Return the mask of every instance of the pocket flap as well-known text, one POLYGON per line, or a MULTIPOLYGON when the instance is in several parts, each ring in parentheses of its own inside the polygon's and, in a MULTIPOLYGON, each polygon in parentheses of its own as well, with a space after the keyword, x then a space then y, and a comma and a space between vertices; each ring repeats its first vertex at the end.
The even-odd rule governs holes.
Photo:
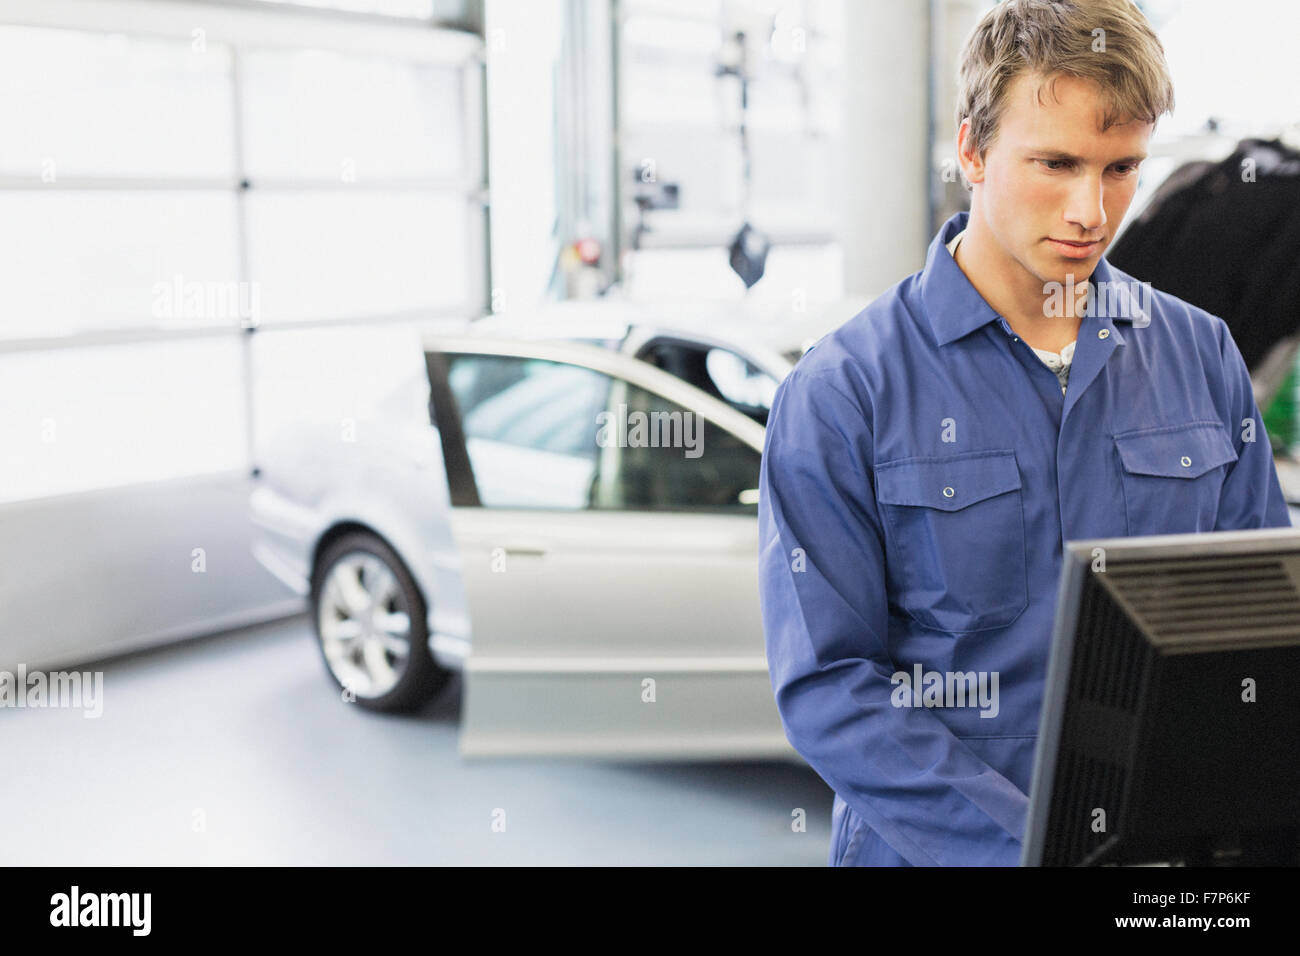
POLYGON ((1216 468, 1236 461, 1238 457, 1223 426, 1218 422, 1197 422, 1183 425, 1150 428, 1114 435, 1115 440, 1125 471, 1135 474, 1191 479, 1196 478, 1216 468))
POLYGON ((904 459, 877 464, 875 470, 878 501, 884 503, 927 507, 950 511, 956 511, 982 500, 1021 488, 1021 480, 1013 450, 968 453, 954 456, 904 459))

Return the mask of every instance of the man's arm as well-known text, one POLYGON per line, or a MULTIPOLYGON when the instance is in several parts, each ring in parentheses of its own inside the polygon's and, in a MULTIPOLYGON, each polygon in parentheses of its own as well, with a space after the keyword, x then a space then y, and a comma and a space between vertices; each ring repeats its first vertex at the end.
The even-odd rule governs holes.
POLYGON ((1229 466, 1221 492, 1215 530, 1228 530, 1291 526, 1290 513, 1279 483, 1270 442, 1255 400, 1247 366, 1224 321, 1218 319, 1218 330, 1223 372, 1230 406, 1235 415, 1230 435, 1239 459, 1229 466), (1248 427, 1253 429, 1253 441, 1245 441, 1248 427))
POLYGON ((1018 862, 1028 799, 1014 784, 985 763, 926 708, 893 706, 891 675, 898 670, 886 649, 888 621, 883 534, 869 471, 873 461, 873 439, 860 407, 826 380, 795 370, 778 391, 770 415, 762 464, 760 499, 760 592, 771 681, 786 735, 797 751, 870 827, 913 865, 1013 865, 1018 862))

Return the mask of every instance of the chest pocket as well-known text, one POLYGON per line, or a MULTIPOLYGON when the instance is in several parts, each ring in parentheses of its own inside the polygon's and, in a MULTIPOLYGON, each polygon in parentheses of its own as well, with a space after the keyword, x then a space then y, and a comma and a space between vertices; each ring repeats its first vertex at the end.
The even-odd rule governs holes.
POLYGON ((1238 458, 1226 430, 1219 421, 1199 421, 1178 425, 1153 427, 1118 433, 1114 438, 1121 467, 1128 531, 1130 535, 1164 534, 1211 531, 1216 525, 1219 499, 1228 466, 1238 458))
POLYGON ((893 600, 913 618, 928 627, 953 632, 990 629, 1009 625, 1023 612, 1028 602, 1021 479, 1013 450, 996 450, 937 457, 903 459, 876 464, 877 499, 892 539, 888 556, 893 600))

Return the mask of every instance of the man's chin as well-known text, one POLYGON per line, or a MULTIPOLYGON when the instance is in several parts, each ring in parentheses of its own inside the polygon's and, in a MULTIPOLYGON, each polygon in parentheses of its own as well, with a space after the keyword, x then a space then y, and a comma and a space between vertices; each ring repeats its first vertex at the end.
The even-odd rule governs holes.
POLYGON ((1096 263, 1090 260, 1063 266, 1058 263, 1052 263, 1040 269, 1038 274, 1042 283, 1044 316, 1057 317, 1072 314, 1080 314, 1086 308, 1087 284, 1096 263), (1067 303, 1071 296, 1075 302, 1072 309, 1067 303))
POLYGON ((1095 255, 1083 260, 1064 260, 1049 254, 1041 265, 1040 275, 1044 278, 1044 283, 1055 282, 1062 286, 1079 285, 1087 282, 1095 269, 1100 255, 1095 255))

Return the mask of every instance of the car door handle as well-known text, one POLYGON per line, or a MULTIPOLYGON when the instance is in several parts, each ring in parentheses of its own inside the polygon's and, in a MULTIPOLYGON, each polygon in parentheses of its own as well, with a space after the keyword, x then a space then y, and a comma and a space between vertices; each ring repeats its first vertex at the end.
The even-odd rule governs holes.
POLYGON ((501 549, 508 555, 516 556, 541 557, 547 552, 545 546, 538 542, 520 541, 505 543, 501 549))

